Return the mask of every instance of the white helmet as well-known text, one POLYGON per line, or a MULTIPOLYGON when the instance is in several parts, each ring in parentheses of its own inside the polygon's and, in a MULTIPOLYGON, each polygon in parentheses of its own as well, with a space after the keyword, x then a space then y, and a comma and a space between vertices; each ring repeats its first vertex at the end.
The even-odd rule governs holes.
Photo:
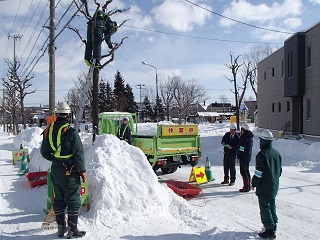
POLYGON ((273 135, 269 130, 264 130, 261 134, 260 138, 262 139, 269 140, 274 140, 273 135))
POLYGON ((63 102, 59 104, 58 105, 56 108, 56 113, 59 114, 70 114, 71 112, 70 106, 65 102, 63 102))
POLYGON ((241 128, 243 128, 245 130, 249 130, 249 125, 248 124, 244 122, 243 124, 242 122, 241 128))
POLYGON ((230 129, 232 129, 236 130, 236 124, 232 123, 230 126, 230 129))

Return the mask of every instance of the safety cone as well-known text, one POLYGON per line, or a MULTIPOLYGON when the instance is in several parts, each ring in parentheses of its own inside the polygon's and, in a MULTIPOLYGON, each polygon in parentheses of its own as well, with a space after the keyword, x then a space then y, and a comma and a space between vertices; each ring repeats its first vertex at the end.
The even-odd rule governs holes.
POLYGON ((27 156, 26 158, 26 154, 24 151, 23 154, 21 161, 20 169, 18 174, 20 175, 24 175, 24 174, 29 172, 28 165, 27 156))
POLYGON ((213 181, 216 179, 214 178, 213 178, 211 169, 210 162, 208 157, 206 157, 205 173, 207 177, 208 182, 213 181))

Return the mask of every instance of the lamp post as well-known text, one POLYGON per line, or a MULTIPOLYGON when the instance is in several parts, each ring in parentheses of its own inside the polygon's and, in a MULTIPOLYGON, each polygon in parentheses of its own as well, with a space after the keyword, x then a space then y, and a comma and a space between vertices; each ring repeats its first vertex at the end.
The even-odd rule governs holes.
POLYGON ((158 101, 159 97, 158 92, 158 81, 157 72, 157 68, 154 66, 150 64, 145 62, 146 61, 142 61, 143 66, 144 65, 147 65, 155 69, 156 71, 156 118, 158 123, 159 121, 159 110, 158 101))

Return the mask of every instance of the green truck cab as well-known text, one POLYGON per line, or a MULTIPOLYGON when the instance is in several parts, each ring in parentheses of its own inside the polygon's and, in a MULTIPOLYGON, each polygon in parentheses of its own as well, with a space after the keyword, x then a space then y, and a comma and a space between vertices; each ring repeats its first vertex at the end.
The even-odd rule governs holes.
POLYGON ((200 137, 198 133, 198 125, 194 124, 185 124, 181 125, 175 124, 157 124, 156 133, 138 134, 138 126, 136 114, 132 114, 127 112, 103 112, 99 114, 99 134, 111 134, 116 135, 124 117, 129 119, 128 123, 132 132, 132 145, 141 149, 144 153, 152 166, 154 171, 160 169, 163 173, 167 174, 175 172, 177 168, 186 165, 196 166, 201 156, 201 146, 200 137))

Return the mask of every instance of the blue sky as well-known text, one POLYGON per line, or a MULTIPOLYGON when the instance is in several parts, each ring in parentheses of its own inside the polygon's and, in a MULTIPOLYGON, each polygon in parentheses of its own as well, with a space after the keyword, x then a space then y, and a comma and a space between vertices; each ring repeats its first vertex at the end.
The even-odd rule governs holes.
MULTIPOLYGON (((112 85, 116 71, 120 71, 126 83, 132 86, 137 101, 139 101, 140 91, 137 84, 145 84, 142 95, 146 92, 155 94, 155 69, 141 64, 142 60, 157 67, 158 77, 160 83, 173 73, 181 76, 183 80, 195 79, 206 91, 209 98, 206 103, 218 101, 221 94, 227 96, 230 102, 234 104, 232 85, 224 76, 231 77, 230 71, 226 66, 230 61, 229 52, 236 56, 248 53, 254 46, 267 43, 276 49, 282 46, 284 40, 290 37, 292 33, 307 29, 319 21, 320 0, 277 0, 273 1, 247 0, 135 0, 114 0, 110 7, 125 8, 130 8, 127 12, 115 15, 111 18, 119 23, 126 19, 130 19, 112 38, 112 42, 118 42, 124 37, 128 37, 116 53, 114 62, 104 68, 99 74, 112 85), (229 17, 245 24, 238 23, 218 15, 229 17)), ((21 74, 27 69, 26 73, 34 74, 32 89, 37 89, 36 93, 26 97, 26 106, 36 106, 48 104, 48 55, 46 51, 32 71, 32 60, 43 53, 43 46, 48 36, 49 32, 44 26, 49 15, 49 1, 39 0, 6 0, 0 2, 0 18, 2 25, 0 32, 0 73, 2 78, 6 77, 7 67, 3 59, 13 60, 13 39, 7 36, 22 35, 21 40, 16 41, 16 55, 21 62, 21 74)), ((56 43, 56 102, 62 101, 80 73, 87 72, 88 68, 83 61, 84 46, 76 34, 66 28, 58 37, 56 43)), ((70 11, 61 19, 71 0, 55 0, 59 3, 56 12, 57 35, 76 10, 72 4, 70 11)), ((78 29, 84 38, 86 34, 86 19, 81 15, 73 20, 70 24, 78 29)), ((95 8, 92 0, 87 0, 90 4, 90 12, 92 15, 95 8)), ((247 99, 255 95, 249 89, 246 95, 247 99)), ((107 45, 103 43, 102 53, 108 52, 107 45)))

